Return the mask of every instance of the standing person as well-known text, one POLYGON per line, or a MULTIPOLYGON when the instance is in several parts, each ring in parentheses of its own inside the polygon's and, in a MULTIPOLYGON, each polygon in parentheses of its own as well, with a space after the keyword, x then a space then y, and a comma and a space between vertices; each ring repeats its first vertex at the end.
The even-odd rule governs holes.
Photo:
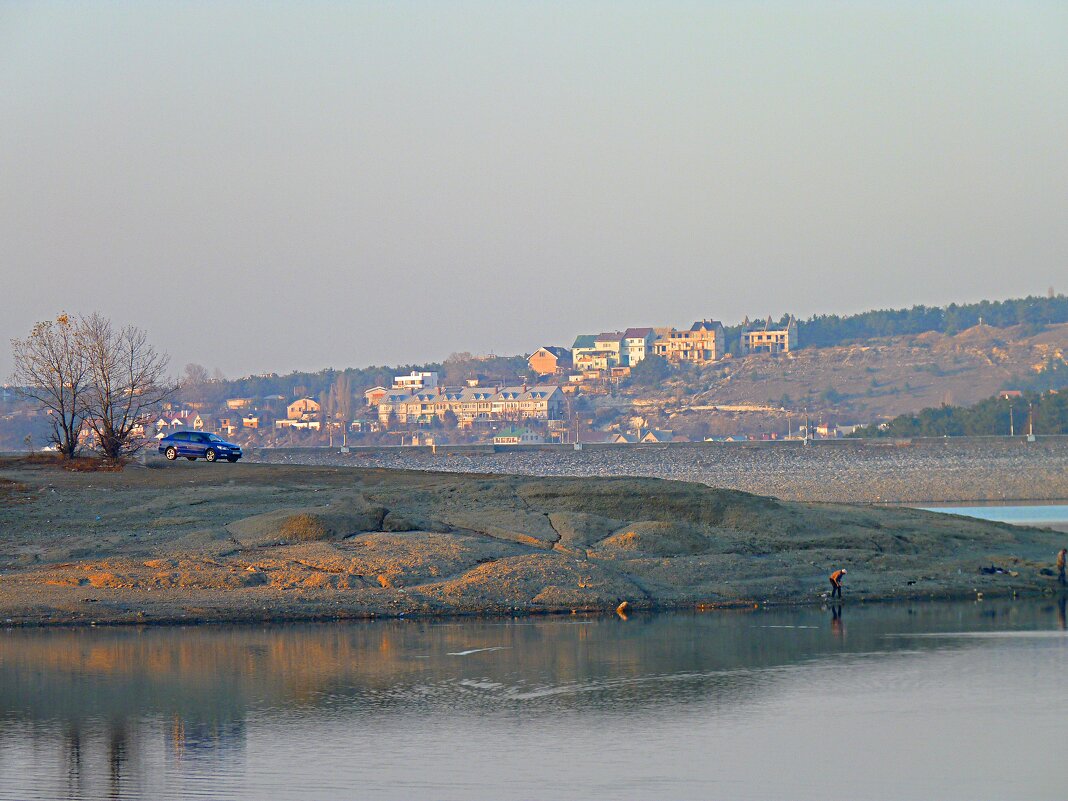
POLYGON ((1066 557, 1068 557, 1068 549, 1063 548, 1059 551, 1056 564, 1058 572, 1058 580, 1061 585, 1066 585, 1066 561, 1066 557))
POLYGON ((832 588, 831 598, 842 598, 842 578, 847 573, 847 569, 840 569, 833 572, 829 578, 832 588))

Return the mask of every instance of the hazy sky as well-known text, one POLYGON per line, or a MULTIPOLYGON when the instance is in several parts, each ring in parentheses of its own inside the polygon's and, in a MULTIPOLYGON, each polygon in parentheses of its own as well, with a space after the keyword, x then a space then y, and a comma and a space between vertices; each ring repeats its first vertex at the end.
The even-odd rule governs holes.
POLYGON ((834 312, 1068 290, 1068 3, 898 2, 498 2, 0 3, 0 379, 11 373, 7 340, 60 311, 101 313, 143 326, 179 369, 191 360, 230 374, 433 360, 457 351, 513 353, 571 341, 575 334, 636 325, 685 325, 704 316, 735 322, 745 314, 834 312))

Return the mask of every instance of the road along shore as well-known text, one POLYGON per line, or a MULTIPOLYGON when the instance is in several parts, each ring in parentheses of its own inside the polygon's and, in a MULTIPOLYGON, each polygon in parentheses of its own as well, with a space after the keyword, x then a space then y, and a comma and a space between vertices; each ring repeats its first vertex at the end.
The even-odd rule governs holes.
POLYGON ((1035 595, 1057 591, 1050 567, 1067 534, 907 509, 797 503, 683 482, 641 478, 541 478, 258 464, 154 463, 115 473, 79 473, 16 459, 0 459, 0 619, 10 624, 128 623, 310 619, 410 615, 506 614, 614 609, 624 600, 634 609, 823 602, 832 569, 847 567, 845 602, 917 598, 1035 595))

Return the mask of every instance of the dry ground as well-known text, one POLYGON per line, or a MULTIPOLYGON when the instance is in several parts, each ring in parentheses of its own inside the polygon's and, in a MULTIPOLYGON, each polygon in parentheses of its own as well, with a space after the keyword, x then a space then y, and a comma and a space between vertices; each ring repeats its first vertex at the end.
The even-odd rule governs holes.
POLYGON ((820 600, 833 567, 848 567, 847 600, 1053 592, 1049 568, 1065 534, 901 509, 794 503, 691 483, 637 478, 545 478, 282 465, 181 463, 129 467, 124 473, 70 473, 49 465, 0 459, 0 616, 15 623, 281 619, 412 614, 500 613, 611 609, 624 600, 643 608, 699 604, 805 603, 820 600), (988 576, 977 569, 992 563, 1008 571, 988 576))

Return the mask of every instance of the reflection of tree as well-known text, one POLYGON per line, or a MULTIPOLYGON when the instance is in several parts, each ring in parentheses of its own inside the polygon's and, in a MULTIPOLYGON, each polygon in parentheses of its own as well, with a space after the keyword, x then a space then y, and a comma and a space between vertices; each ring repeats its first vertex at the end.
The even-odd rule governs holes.
POLYGON ((63 750, 66 762, 67 784, 67 789, 69 797, 79 797, 83 795, 82 789, 83 783, 82 778, 82 732, 80 723, 74 722, 66 726, 62 735, 63 750))
POLYGON ((125 768, 127 760, 127 737, 124 722, 118 721, 112 724, 112 729, 108 741, 109 789, 108 797, 112 799, 118 799, 122 797, 122 790, 125 768))

